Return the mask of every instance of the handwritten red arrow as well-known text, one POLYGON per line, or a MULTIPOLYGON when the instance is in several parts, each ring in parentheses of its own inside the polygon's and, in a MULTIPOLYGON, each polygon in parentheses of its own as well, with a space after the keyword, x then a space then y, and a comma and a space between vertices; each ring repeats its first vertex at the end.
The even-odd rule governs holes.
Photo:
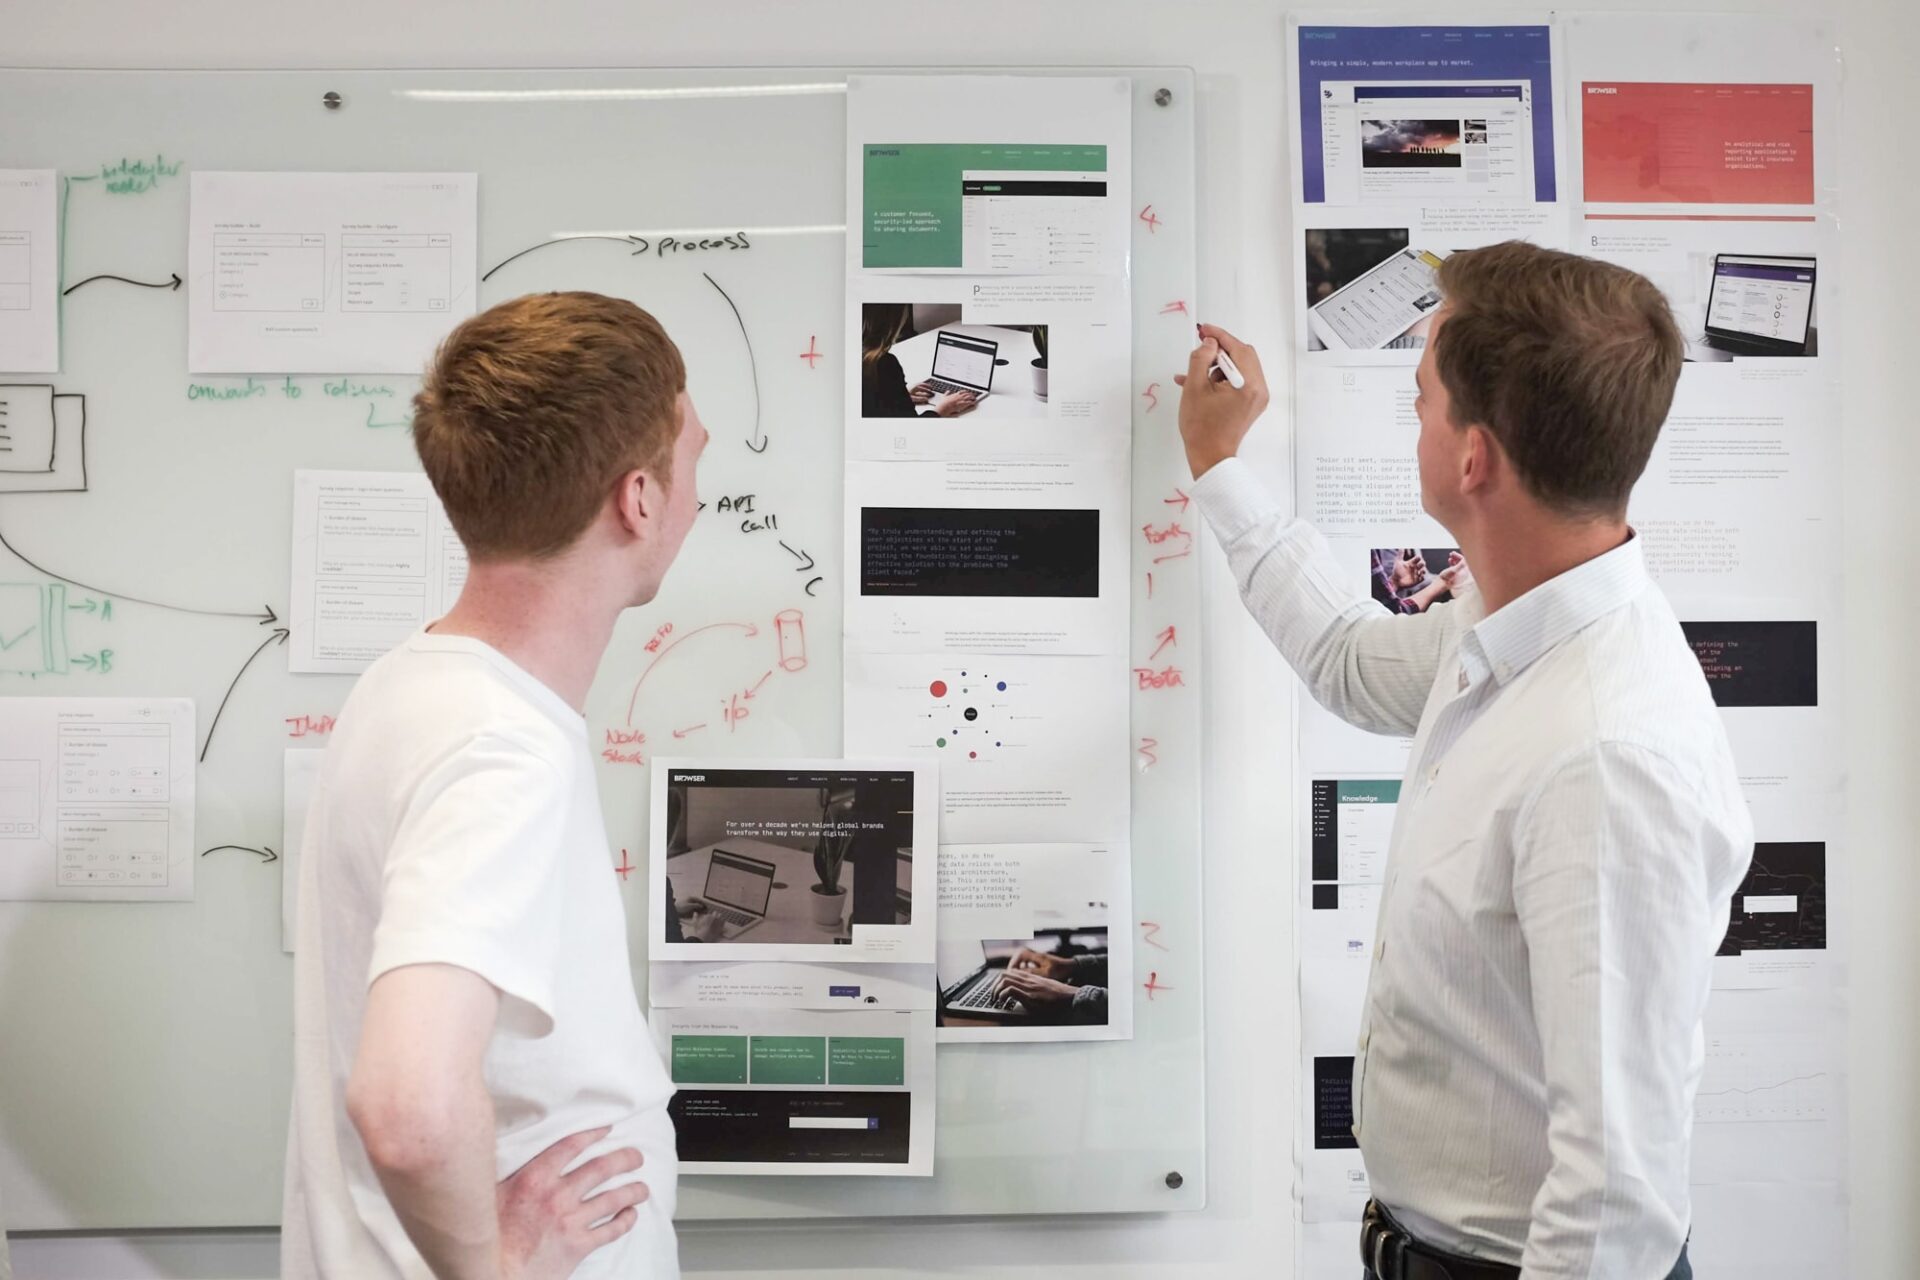
POLYGON ((771 669, 758 680, 755 685, 744 693, 744 698, 749 701, 753 699, 773 673, 771 669))
POLYGON ((1163 504, 1176 506, 1178 510, 1184 512, 1190 503, 1190 497, 1176 487, 1175 493, 1176 497, 1163 499, 1163 504))
POLYGON ((1156 659, 1165 648, 1177 645, 1176 628, 1172 624, 1156 637, 1160 642, 1149 658, 1149 662, 1156 659))
POLYGON ((672 731, 672 736, 677 739, 683 739, 692 733, 707 727, 706 722, 687 727, 686 729, 676 729, 672 731))
POLYGON ((652 662, 636 681, 630 700, 626 720, 628 726, 632 725, 638 694, 645 681, 667 656, 682 644, 696 636, 715 629, 732 628, 741 630, 745 633, 743 638, 751 639, 758 635, 758 627, 750 623, 721 622, 697 628, 682 635, 661 649, 652 662))
POLYGON ((1159 314, 1190 314, 1184 300, 1177 300, 1162 307, 1159 314))

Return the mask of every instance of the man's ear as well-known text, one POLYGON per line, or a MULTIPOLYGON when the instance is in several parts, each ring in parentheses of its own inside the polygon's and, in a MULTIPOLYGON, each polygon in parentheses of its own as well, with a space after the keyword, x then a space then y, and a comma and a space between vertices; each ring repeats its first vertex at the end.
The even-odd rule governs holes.
POLYGON ((658 507, 663 497, 660 487, 645 470, 635 469, 622 475, 617 483, 614 498, 616 517, 622 529, 630 536, 637 538, 642 536, 648 522, 658 514, 658 507))
POLYGON ((1503 461, 1503 454, 1498 442, 1484 426, 1470 425, 1465 430, 1465 446, 1461 456, 1460 484, 1462 493, 1481 491, 1491 484, 1503 461))

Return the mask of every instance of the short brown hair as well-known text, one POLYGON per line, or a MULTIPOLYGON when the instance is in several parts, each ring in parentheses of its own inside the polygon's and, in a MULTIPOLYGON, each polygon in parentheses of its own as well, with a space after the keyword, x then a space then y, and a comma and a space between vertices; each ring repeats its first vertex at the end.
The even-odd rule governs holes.
POLYGON ((443 341, 414 401, 413 438, 424 469, 470 555, 477 559, 552 557, 571 545, 590 525, 618 476, 642 468, 668 484, 686 374, 680 353, 655 318, 629 301, 581 291, 528 295, 501 303, 462 322, 443 341))
POLYGON ((1665 298, 1648 279, 1615 264, 1512 241, 1448 256, 1437 275, 1447 310, 1435 337, 1434 364, 1449 396, 1454 425, 1482 424, 1499 441, 1529 492, 1545 505, 1567 515, 1611 515, 1623 512, 1669 410, 1684 356, 1684 342, 1665 298))

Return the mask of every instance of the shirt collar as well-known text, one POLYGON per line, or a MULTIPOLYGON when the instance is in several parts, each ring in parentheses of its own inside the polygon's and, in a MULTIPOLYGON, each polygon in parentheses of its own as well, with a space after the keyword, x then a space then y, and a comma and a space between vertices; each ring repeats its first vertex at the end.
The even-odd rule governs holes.
POLYGON ((1480 619, 1462 638, 1459 656, 1468 687, 1479 685, 1489 674, 1503 686, 1556 646, 1636 597, 1648 582, 1640 540, 1631 530, 1624 544, 1545 582, 1495 612, 1480 619))

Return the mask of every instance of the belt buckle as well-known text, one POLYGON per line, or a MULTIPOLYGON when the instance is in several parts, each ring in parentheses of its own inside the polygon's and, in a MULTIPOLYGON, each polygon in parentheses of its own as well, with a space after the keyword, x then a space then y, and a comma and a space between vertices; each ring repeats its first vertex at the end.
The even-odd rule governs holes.
POLYGON ((1369 1254, 1365 1261, 1379 1280, 1398 1280, 1408 1243, 1406 1236, 1382 1224, 1372 1237, 1369 1254))

